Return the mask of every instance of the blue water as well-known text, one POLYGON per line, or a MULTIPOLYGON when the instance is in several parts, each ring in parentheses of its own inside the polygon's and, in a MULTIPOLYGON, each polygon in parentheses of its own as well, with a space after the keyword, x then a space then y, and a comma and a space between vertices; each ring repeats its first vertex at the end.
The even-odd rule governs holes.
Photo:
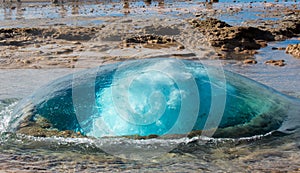
MULTIPOLYGON (((146 136, 152 134, 156 135, 187 134, 193 130, 204 130, 207 136, 224 137, 250 137, 256 135, 262 135, 272 131, 278 129, 294 108, 289 108, 293 101, 272 89, 241 76, 225 71, 221 71, 213 67, 205 66, 199 63, 174 59, 162 59, 157 58, 133 61, 129 61, 99 67, 95 69, 83 71, 57 80, 36 92, 32 96, 21 101, 13 116, 12 130, 28 116, 32 116, 31 121, 35 121, 35 115, 46 117, 58 130, 71 130, 94 137, 134 135, 146 136), (215 134, 210 132, 218 129, 215 134)), ((284 129, 292 127, 284 127, 284 129)))

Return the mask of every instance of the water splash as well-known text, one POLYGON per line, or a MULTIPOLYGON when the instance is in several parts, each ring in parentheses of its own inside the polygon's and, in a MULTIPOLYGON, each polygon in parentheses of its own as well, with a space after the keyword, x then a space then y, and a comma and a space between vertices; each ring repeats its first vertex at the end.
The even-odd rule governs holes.
POLYGON ((12 117, 13 109, 17 104, 17 100, 15 99, 6 99, 8 100, 4 100, 0 101, 0 135, 2 132, 9 131, 9 127, 11 122, 14 117, 13 115, 12 117))

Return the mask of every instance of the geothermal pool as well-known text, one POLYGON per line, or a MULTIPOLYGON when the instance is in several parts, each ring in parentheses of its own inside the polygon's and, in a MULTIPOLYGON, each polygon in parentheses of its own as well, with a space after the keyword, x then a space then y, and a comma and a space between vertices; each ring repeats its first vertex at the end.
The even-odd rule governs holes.
MULTIPOLYGON (((84 63, 83 67, 96 67, 95 61, 84 61, 78 62, 78 68, 72 69, 68 68, 38 69, 0 69, 0 170, 15 172, 21 171, 54 172, 115 172, 119 171, 130 172, 230 172, 259 171, 257 172, 280 171, 298 172, 300 167, 300 132, 296 131, 288 135, 277 132, 238 138, 216 138, 201 136, 188 137, 184 136, 174 136, 163 138, 140 139, 115 137, 93 138, 34 137, 15 133, 7 130, 9 121, 17 104, 21 99, 26 98, 41 87, 58 78, 84 69, 79 64, 84 63)), ((242 25, 244 20, 277 20, 280 16, 263 16, 268 14, 268 10, 264 11, 263 2, 257 2, 251 3, 246 1, 240 2, 224 1, 206 7, 204 2, 192 1, 179 1, 175 3, 171 1, 164 1, 164 6, 155 0, 150 4, 144 1, 133 1, 130 5, 131 14, 124 6, 123 1, 106 2, 104 3, 71 3, 54 5, 48 2, 15 4, 1 4, 0 14, 1 28, 20 27, 31 27, 35 25, 42 28, 52 26, 96 26, 115 22, 129 23, 137 20, 156 23, 167 22, 171 25, 185 27, 187 22, 185 20, 201 11, 211 17, 218 14, 210 14, 215 9, 237 7, 232 9, 245 8, 242 12, 221 14, 217 17, 233 25, 242 25), (144 15, 138 15, 142 10, 144 15), (252 3, 253 9, 248 8, 252 3), (143 5, 147 8, 145 12, 143 5)), ((198 57, 194 61, 218 67, 241 74, 251 79, 273 88, 280 92, 292 97, 300 98, 300 75, 300 61, 281 50, 272 50, 272 47, 283 47, 291 43, 299 43, 298 37, 281 42, 270 42, 267 47, 258 50, 258 54, 254 55, 258 63, 254 65, 246 65, 236 60, 221 60, 201 59, 202 54, 194 48, 194 42, 190 42, 188 38, 184 46, 198 57), (266 59, 286 59, 287 66, 282 67, 269 66, 263 63, 266 59)), ((275 7, 282 8, 298 3, 290 1, 284 2, 275 3, 275 7)), ((158 55, 169 56, 171 51, 159 51, 158 55)), ((146 28, 147 23, 142 23, 134 28, 146 28)), ((90 53, 89 50, 83 52, 80 56, 90 53)), ((153 49, 148 54, 158 54, 153 49)), ((118 48, 111 53, 121 52, 118 48)), ((108 91, 101 94, 109 95, 108 91)), ((186 35, 192 37, 194 33, 186 35)), ((107 108, 107 112, 114 113, 107 108)), ((266 3, 274 3, 272 0, 266 3)), ((191 32, 187 27, 187 32, 191 32)), ((135 85, 140 84, 136 81, 135 85)))

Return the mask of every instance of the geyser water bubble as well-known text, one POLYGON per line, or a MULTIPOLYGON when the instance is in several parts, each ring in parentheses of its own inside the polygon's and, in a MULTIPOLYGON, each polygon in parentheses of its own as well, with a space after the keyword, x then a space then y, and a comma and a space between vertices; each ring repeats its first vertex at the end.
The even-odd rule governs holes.
POLYGON ((43 117, 51 123, 51 129, 56 129, 60 131, 69 130, 94 137, 140 135, 140 136, 155 135, 161 136, 193 133, 197 135, 206 135, 223 138, 231 137, 236 138, 264 134, 276 130, 284 132, 290 132, 298 128, 299 122, 299 100, 288 97, 272 89, 240 75, 225 71, 222 73, 217 69, 197 62, 164 58, 129 61, 102 66, 98 68, 86 70, 59 79, 42 88, 30 97, 21 102, 14 114, 14 119, 10 125, 11 130, 17 130, 22 129, 22 121, 37 121, 37 117, 43 117))
POLYGON ((180 61, 174 60, 169 60, 158 63, 144 63, 142 60, 141 63, 124 62, 118 66, 113 76, 112 82, 110 86, 96 91, 96 102, 99 112, 99 116, 93 123, 93 129, 86 135, 98 136, 96 137, 107 136, 138 135, 145 136, 153 134, 157 135, 172 134, 187 134, 192 130, 198 116, 199 108, 199 95, 197 85, 192 74, 186 69, 185 64, 180 61), (188 120, 186 115, 189 115, 188 120))

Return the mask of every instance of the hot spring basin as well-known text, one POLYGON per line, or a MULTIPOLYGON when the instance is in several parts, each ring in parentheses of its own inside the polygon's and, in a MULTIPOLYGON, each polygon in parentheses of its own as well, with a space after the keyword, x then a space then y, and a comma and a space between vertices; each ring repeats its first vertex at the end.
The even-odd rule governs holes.
POLYGON ((193 133, 216 137, 245 137, 263 134, 276 130, 287 132, 295 130, 299 123, 299 101, 288 97, 266 86, 239 75, 213 67, 207 66, 197 62, 167 58, 148 59, 129 61, 101 66, 97 68, 86 70, 66 76, 46 85, 29 97, 22 100, 13 113, 13 119, 8 128, 12 131, 21 131, 27 121, 34 123, 43 118, 49 125, 44 126, 45 129, 55 129, 59 131, 70 131, 92 137, 121 136, 135 135, 144 136, 153 135, 158 136, 193 133))

